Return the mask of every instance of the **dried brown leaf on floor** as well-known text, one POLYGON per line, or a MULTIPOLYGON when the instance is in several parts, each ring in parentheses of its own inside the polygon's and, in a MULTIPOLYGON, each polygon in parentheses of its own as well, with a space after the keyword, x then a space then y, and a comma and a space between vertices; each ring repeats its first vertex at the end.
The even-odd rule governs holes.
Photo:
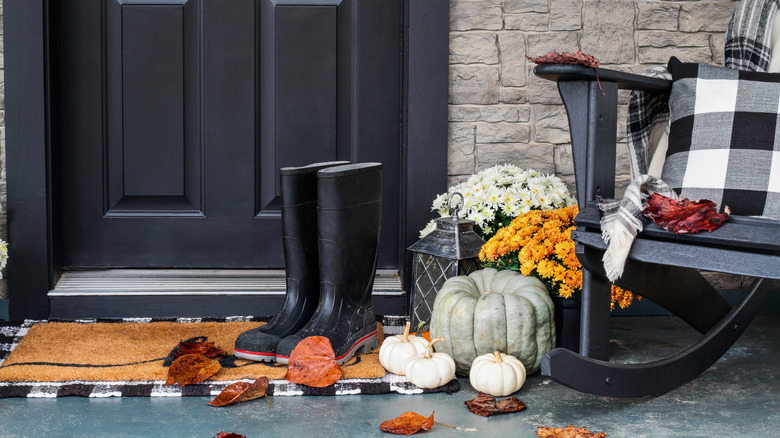
POLYGON ((247 438, 243 435, 233 433, 220 432, 213 438, 247 438))
POLYGON ((433 412, 429 418, 411 411, 403 414, 396 418, 385 421, 380 425, 380 429, 385 432, 402 435, 411 435, 421 430, 426 431, 430 430, 434 423, 434 414, 433 412))
POLYGON ((208 341, 196 341, 192 342, 188 341, 181 341, 174 350, 174 357, 176 358, 188 354, 199 354, 209 358, 214 358, 218 356, 228 356, 227 352, 215 346, 214 342, 208 341))
POLYGON ((168 369, 168 374, 166 382, 167 385, 178 385, 182 386, 186 385, 199 383, 204 381, 221 370, 221 366, 218 361, 198 354, 190 354, 181 356, 174 361, 168 369))
POLYGON ((602 432, 592 432, 585 428, 576 428, 572 425, 563 428, 547 427, 539 427, 537 430, 537 437, 542 438, 606 438, 606 433, 602 432))
POLYGON ((695 233, 701 231, 713 231, 729 219, 730 211, 728 207, 724 207, 723 214, 718 213, 717 207, 714 202, 707 200, 692 201, 686 198, 682 198, 678 201, 654 192, 648 199, 643 213, 660 226, 669 231, 680 234, 687 233, 695 233))
POLYGON ((264 376, 252 383, 240 381, 232 384, 228 386, 211 401, 207 403, 213 406, 220 407, 235 404, 256 399, 267 395, 266 392, 269 385, 269 379, 264 376))
POLYGON ((322 336, 314 336, 303 339, 293 350, 288 361, 288 369, 285 379, 291 382, 319 388, 330 386, 341 378, 342 372, 335 358, 335 354, 329 339, 322 336))
POLYGON ((518 412, 526 408, 526 405, 516 397, 508 397, 499 401, 493 396, 480 392, 478 396, 474 399, 465 401, 464 403, 472 413, 483 416, 490 416, 496 414, 518 412))
POLYGON ((595 68, 599 67, 599 62, 596 58, 581 51, 578 51, 574 53, 566 52, 560 53, 553 51, 535 58, 527 56, 525 57, 536 64, 579 64, 595 68))

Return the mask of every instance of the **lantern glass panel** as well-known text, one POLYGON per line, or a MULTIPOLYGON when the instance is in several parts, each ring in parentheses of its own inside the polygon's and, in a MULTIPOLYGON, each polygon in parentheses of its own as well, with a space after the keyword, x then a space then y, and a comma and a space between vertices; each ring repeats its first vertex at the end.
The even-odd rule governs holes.
POLYGON ((414 295, 410 321, 414 330, 421 321, 427 322, 424 327, 428 327, 432 313, 433 305, 437 293, 441 288, 447 279, 458 275, 459 264, 457 260, 452 260, 427 254, 417 253, 415 259, 415 263, 413 268, 414 282, 414 295))

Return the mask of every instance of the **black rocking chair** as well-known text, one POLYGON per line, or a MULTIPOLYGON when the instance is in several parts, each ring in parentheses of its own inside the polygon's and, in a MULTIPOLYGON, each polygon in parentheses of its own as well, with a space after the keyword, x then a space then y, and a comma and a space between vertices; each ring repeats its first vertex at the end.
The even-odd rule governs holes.
POLYGON ((577 198, 580 210, 572 237, 576 244, 576 253, 583 266, 582 312, 580 354, 561 348, 550 351, 542 360, 542 374, 579 391, 611 397, 639 397, 660 395, 691 381, 715 363, 736 341, 759 311, 780 276, 780 221, 734 216, 725 224, 713 232, 675 235, 651 223, 634 241, 624 272, 617 284, 641 295, 665 308, 703 334, 700 340, 672 356, 649 363, 628 364, 609 362, 610 319, 610 285, 605 276, 601 259, 606 247, 600 232, 600 213, 595 203, 596 197, 614 198, 618 88, 663 91, 671 89, 671 81, 598 68, 598 80, 594 68, 577 65, 552 64, 537 66, 534 71, 537 76, 556 82, 568 114, 575 171, 577 198), (702 276, 698 270, 746 275, 757 278, 739 303, 732 307, 702 276))

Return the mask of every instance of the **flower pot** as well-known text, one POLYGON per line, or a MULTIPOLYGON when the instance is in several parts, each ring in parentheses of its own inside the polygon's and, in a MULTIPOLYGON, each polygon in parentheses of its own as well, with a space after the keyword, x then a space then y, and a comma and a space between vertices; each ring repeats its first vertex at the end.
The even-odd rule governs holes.
POLYGON ((556 295, 551 295, 554 305, 555 311, 554 311, 556 331, 556 347, 566 348, 579 354, 581 310, 581 300, 573 298, 566 299, 556 295))

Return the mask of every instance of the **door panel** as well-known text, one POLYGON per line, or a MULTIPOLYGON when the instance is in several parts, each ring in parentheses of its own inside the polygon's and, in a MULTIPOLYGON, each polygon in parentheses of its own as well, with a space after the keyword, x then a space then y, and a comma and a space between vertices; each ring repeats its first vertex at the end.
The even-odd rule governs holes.
POLYGON ((58 39, 62 172, 64 266, 70 269, 104 267, 176 267, 251 268, 283 267, 279 205, 278 168, 328 160, 381 161, 384 165, 384 207, 380 267, 399 267, 400 133, 401 1, 374 0, 69 0, 59 2, 58 39))
POLYGON ((202 144, 200 132, 199 65, 199 12, 194 2, 178 1, 155 5, 108 1, 106 5, 105 34, 105 93, 107 116, 105 189, 108 195, 105 208, 107 215, 115 217, 180 212, 202 215, 201 194, 203 175, 201 167, 202 144))
POLYGON ((290 3, 279 5, 270 0, 262 0, 260 8, 260 86, 261 106, 260 111, 262 144, 258 173, 261 177, 259 195, 260 213, 279 208, 276 204, 279 189, 275 169, 303 162, 327 161, 337 156, 348 157, 348 151, 340 156, 337 149, 337 117, 339 106, 349 102, 339 102, 337 94, 338 64, 347 60, 339 58, 338 17, 338 2, 315 6, 290 3))

